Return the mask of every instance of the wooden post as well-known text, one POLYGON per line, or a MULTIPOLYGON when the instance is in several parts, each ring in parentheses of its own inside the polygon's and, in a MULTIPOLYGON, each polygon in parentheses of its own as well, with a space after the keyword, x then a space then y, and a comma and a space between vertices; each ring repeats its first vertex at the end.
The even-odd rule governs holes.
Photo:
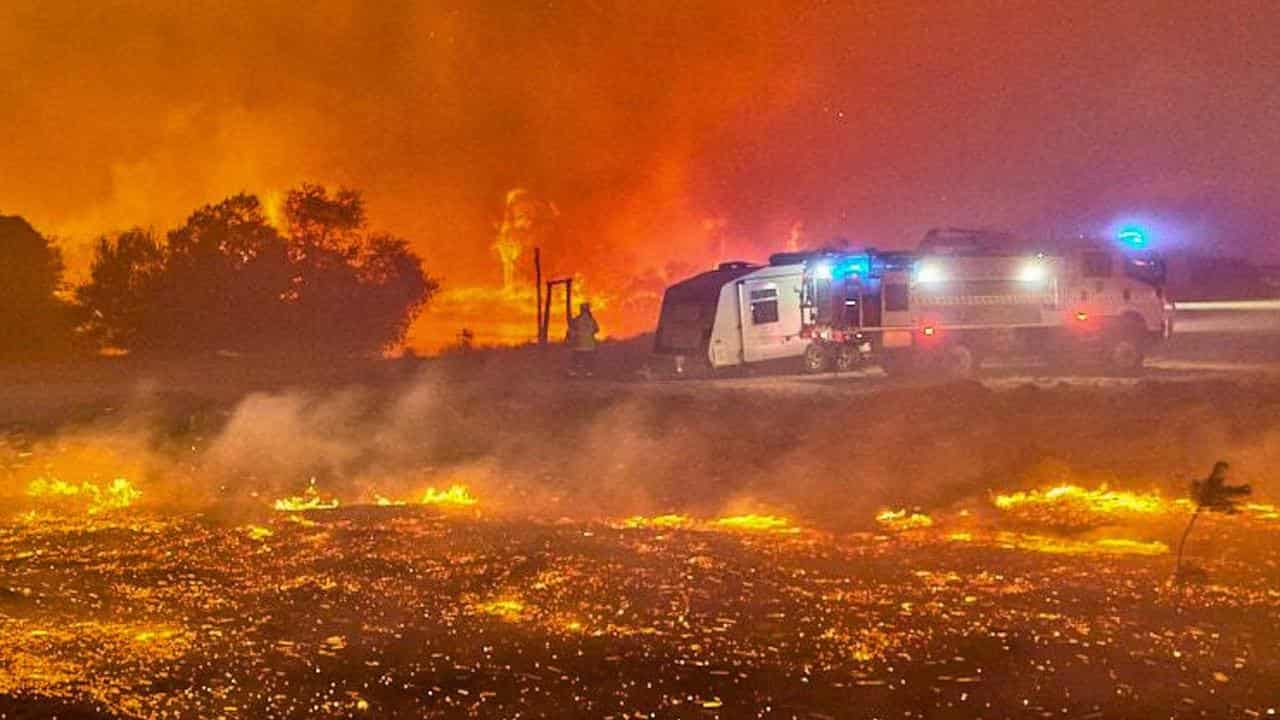
POLYGON ((541 345, 546 345, 548 340, 547 331, 543 318, 542 303, 542 274, 541 265, 540 248, 534 248, 535 283, 536 295, 535 313, 537 322, 537 342, 541 345))
POLYGON ((572 295, 573 279, 568 277, 565 281, 565 311, 566 325, 572 321, 572 295))
POLYGON ((554 281, 546 281, 546 291, 542 313, 542 329, 544 339, 549 337, 549 327, 553 290, 555 283, 554 281))

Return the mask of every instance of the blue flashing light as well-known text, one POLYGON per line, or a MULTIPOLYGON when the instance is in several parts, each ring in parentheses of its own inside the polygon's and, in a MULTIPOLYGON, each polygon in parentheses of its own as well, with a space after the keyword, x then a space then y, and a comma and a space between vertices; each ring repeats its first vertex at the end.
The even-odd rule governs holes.
POLYGON ((815 279, 822 280, 842 279, 849 277, 864 277, 869 275, 870 265, 870 258, 865 255, 855 255, 853 256, 837 256, 833 258, 820 260, 813 265, 812 274, 815 279))
POLYGON ((1144 248, 1148 241, 1146 233, 1141 228, 1129 227, 1121 230, 1117 233, 1117 239, 1126 246, 1136 249, 1144 248))
POLYGON ((846 276, 866 276, 869 272, 869 257, 865 256, 855 256, 844 259, 839 266, 839 274, 846 276))

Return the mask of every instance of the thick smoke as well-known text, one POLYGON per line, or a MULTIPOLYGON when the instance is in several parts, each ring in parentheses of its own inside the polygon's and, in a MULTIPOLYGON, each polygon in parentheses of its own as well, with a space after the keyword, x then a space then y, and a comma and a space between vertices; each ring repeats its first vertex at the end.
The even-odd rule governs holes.
POLYGON ((573 384, 556 379, 544 359, 512 350, 508 357, 395 374, 387 373, 333 390, 327 381, 261 390, 223 399, 188 394, 135 393, 115 411, 87 422, 13 435, 9 445, 9 507, 26 508, 23 487, 41 473, 77 482, 128 475, 144 494, 140 505, 161 511, 267 512, 275 499, 300 493, 313 482, 317 490, 348 505, 375 502, 378 497, 415 502, 426 489, 466 485, 488 513, 592 519, 675 512, 704 517, 743 512, 778 512, 814 527, 858 530, 883 508, 958 509, 984 507, 993 493, 1065 483, 1162 492, 1176 498, 1218 458, 1233 460, 1238 481, 1252 482, 1262 498, 1275 496, 1268 470, 1280 463, 1280 428, 1275 415, 1280 389, 1267 383, 1169 382, 1097 387, 1016 385, 999 391, 973 382, 874 391, 781 383, 772 389, 694 384, 573 384))

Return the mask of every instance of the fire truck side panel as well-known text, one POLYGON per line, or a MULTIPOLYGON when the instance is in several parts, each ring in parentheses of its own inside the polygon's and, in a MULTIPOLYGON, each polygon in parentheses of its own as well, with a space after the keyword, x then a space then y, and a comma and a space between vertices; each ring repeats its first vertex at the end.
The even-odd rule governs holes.
POLYGON ((874 255, 866 278, 854 273, 846 279, 830 269, 841 267, 839 256, 809 271, 806 330, 822 344, 855 342, 895 361, 907 355, 938 355, 937 351, 966 345, 965 356, 1032 352, 1050 357, 1059 353, 1076 354, 1076 350, 1097 351, 1116 367, 1140 365, 1144 346, 1167 335, 1171 327, 1163 289, 1163 264, 1156 257, 1118 251, 1096 244, 1086 244, 1052 254, 1036 253, 923 254, 877 273, 874 255))

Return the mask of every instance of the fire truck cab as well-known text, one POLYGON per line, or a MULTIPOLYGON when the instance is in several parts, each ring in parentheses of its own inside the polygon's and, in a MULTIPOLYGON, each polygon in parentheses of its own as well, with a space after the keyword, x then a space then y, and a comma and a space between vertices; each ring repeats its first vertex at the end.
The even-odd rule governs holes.
POLYGON ((914 253, 828 253, 807 262, 802 303, 803 334, 813 340, 806 355, 807 370, 850 369, 863 362, 875 362, 892 374, 931 367, 955 375, 971 375, 988 356, 1037 354, 1053 363, 1095 364, 1116 372, 1133 373, 1141 369, 1148 348, 1172 332, 1164 290, 1165 265, 1159 257, 1141 248, 1082 239, 1047 247, 1032 247, 1002 233, 948 229, 930 231, 914 253))

